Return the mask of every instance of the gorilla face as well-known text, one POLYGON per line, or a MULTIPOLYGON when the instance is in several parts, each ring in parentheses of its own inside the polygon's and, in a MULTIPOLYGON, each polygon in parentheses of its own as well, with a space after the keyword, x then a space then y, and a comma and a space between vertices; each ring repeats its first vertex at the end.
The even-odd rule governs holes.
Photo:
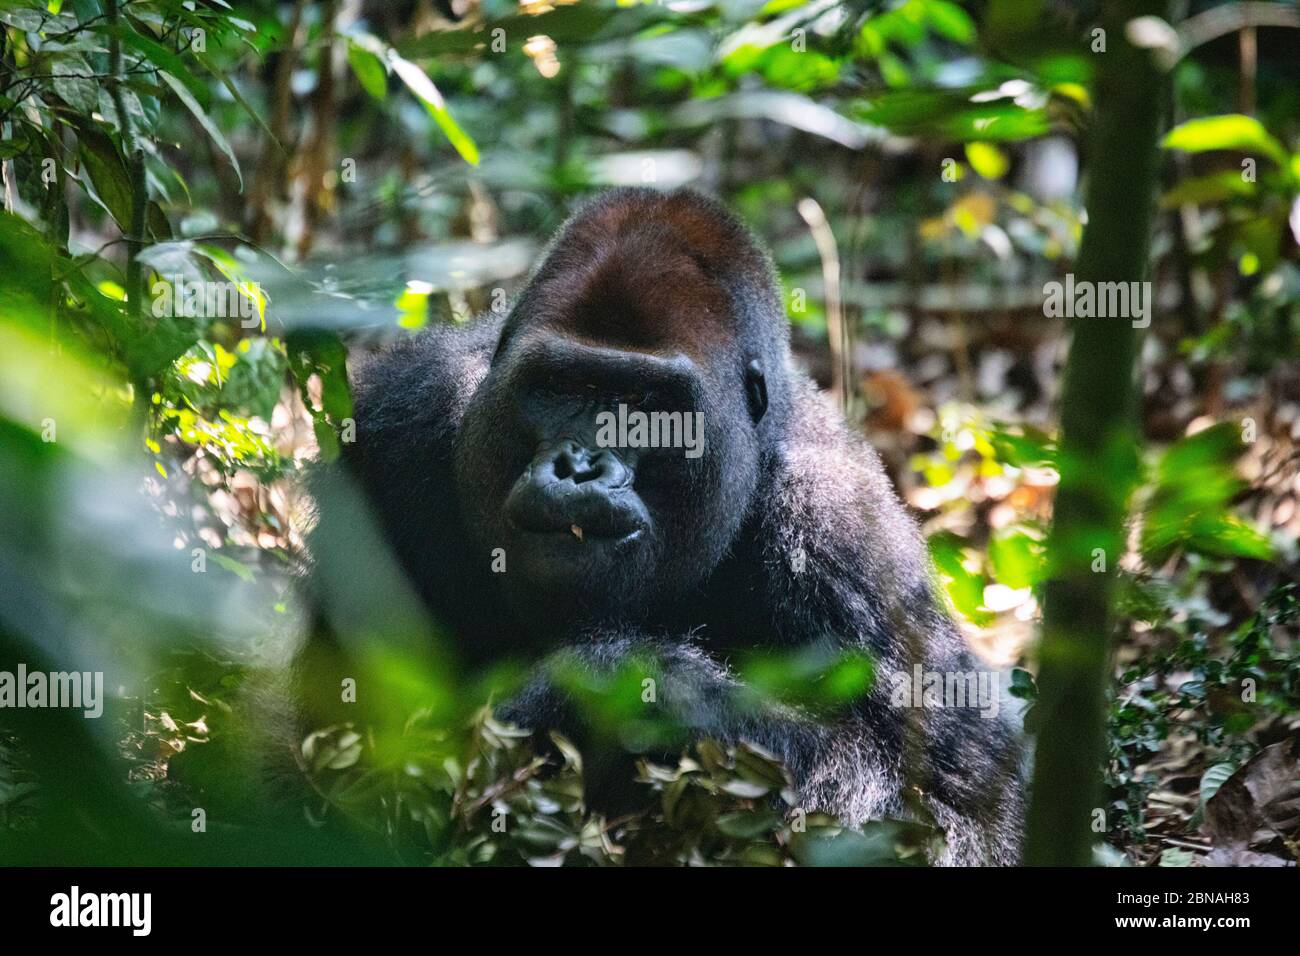
POLYGON ((706 578, 722 559, 745 518, 758 481, 759 445, 755 427, 766 408, 763 363, 745 358, 733 340, 734 319, 725 297, 694 262, 661 253, 655 261, 628 252, 628 241, 584 272, 540 277, 507 322, 490 369, 467 408, 455 451, 456 484, 462 516, 486 561, 494 548, 504 548, 507 570, 498 576, 518 614, 577 623, 644 620, 706 578))

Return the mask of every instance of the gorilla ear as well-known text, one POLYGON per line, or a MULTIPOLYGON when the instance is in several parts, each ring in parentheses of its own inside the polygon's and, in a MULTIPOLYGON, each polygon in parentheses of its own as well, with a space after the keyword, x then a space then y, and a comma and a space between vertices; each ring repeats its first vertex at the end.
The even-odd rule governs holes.
POLYGON ((749 362, 745 369, 745 386, 749 409, 753 421, 756 425, 765 414, 768 406, 768 398, 764 371, 759 360, 755 359, 749 362))

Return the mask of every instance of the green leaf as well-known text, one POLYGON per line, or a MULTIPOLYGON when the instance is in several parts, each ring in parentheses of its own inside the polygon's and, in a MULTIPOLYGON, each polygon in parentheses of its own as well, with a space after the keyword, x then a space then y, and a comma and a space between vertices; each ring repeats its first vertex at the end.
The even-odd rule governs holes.
POLYGON ((110 137, 95 126, 88 123, 79 123, 76 128, 80 157, 96 194, 108 210, 124 233, 130 229, 132 204, 130 181, 127 170, 110 137))
POLYGON ((151 201, 147 204, 146 213, 146 222, 150 232, 156 241, 169 241, 172 237, 171 225, 161 206, 156 201, 151 201))
POLYGON ((1022 140, 1045 134, 1051 127, 1044 109, 1024 108, 1007 98, 973 102, 971 95, 977 91, 944 91, 940 92, 901 89, 884 95, 856 107, 857 118, 886 127, 899 134, 937 136, 961 142, 1022 140))
POLYGON ((99 98, 99 81, 94 78, 94 71, 81 55, 61 55, 54 58, 51 67, 52 85, 58 96, 79 113, 88 116, 98 110, 99 98))
POLYGON ((400 314, 398 324, 404 328, 416 329, 424 327, 428 320, 430 292, 421 291, 409 284, 397 298, 395 304, 400 314))
POLYGON ((1255 259, 1257 269, 1267 273, 1275 267, 1280 256, 1283 228, 1283 223, 1274 218, 1263 216, 1240 223, 1236 230, 1236 238, 1255 259))
POLYGON ((989 433, 989 439, 995 450, 998 461, 1018 468, 1035 467, 1043 468, 1055 466, 1057 456, 1055 443, 1051 436, 1029 426, 1019 426, 1019 433, 1013 432, 1004 426, 998 426, 989 433))
POLYGON ((160 75, 195 117, 214 143, 227 158, 235 171, 242 191, 242 173, 234 153, 225 137, 192 94, 186 85, 166 71, 160 71, 160 75))
POLYGON ((1035 586, 1042 578, 1044 569, 1044 550, 1041 542, 1022 531, 994 535, 989 546, 989 557, 996 579, 1009 587, 1018 589, 1035 586))
POLYGON ((247 410, 248 414, 270 420, 279 398, 287 363, 283 354, 265 338, 251 338, 242 340, 236 350, 237 361, 230 370, 221 390, 221 400, 226 406, 247 410))
POLYGON ((1245 449, 1238 426, 1226 421, 1179 440, 1163 453, 1156 466, 1153 489, 1143 515, 1141 539, 1142 555, 1153 564, 1162 561, 1177 547, 1207 555, 1269 559, 1274 551, 1266 536, 1230 512, 1230 506, 1244 484, 1235 469, 1235 462, 1245 449))
POLYGON ((958 43, 969 44, 975 39, 976 27, 969 14, 958 5, 944 0, 928 0, 924 5, 924 15, 931 29, 936 33, 958 43))
POLYGON ((101 24, 94 28, 96 32, 110 36, 116 36, 125 45, 142 54, 149 63, 162 71, 166 71, 183 83, 196 100, 206 108, 209 101, 209 92, 206 85, 194 75, 192 68, 177 54, 121 23, 115 25, 101 24))
POLYGON ((1212 798, 1222 785, 1231 776, 1235 769, 1234 765, 1229 763, 1218 763, 1208 768, 1203 774, 1200 781, 1200 808, 1204 808, 1207 801, 1212 798))
POLYGON ((477 165, 480 160, 476 144, 458 125, 450 114, 440 93, 432 81, 421 68, 390 50, 388 54, 389 65, 412 93, 423 104, 456 151, 470 164, 477 165))
POLYGON ((745 684, 763 697, 814 710, 835 710, 869 692, 875 680, 874 664, 870 657, 857 650, 832 651, 826 648, 813 647, 791 652, 777 651, 743 655, 736 666, 745 684))
POLYGON ((1236 557, 1269 560, 1274 556, 1274 550, 1267 536, 1235 515, 1224 514, 1201 517, 1193 521, 1185 542, 1188 547, 1203 554, 1225 557, 1236 557))
MULTIPOLYGON (((134 132, 146 129, 149 123, 138 95, 130 88, 122 88, 121 94, 127 117, 134 132)), ((107 88, 98 88, 99 97, 98 112, 121 134, 123 130, 122 122, 117 113, 117 105, 107 88)))
POLYGON ((201 65, 220 81, 234 99, 275 145, 283 153, 284 148, 261 115, 252 106, 243 95, 239 88, 226 73, 214 64, 211 58, 195 51, 195 57, 201 65))
POLYGON ((1176 127, 1164 137, 1161 144, 1164 148, 1190 152, 1229 150, 1263 154, 1282 166, 1287 163, 1289 156, 1286 150, 1255 118, 1239 113, 1191 120, 1176 127))
POLYGON ((218 552, 212 552, 211 559, 219 566, 234 574, 242 580, 249 582, 254 580, 253 571, 244 563, 218 552))
POLYGON ((28 150, 30 146, 24 128, 14 129, 12 139, 0 140, 0 159, 8 159, 22 154, 28 150))
POLYGON ((970 142, 965 145, 965 151, 967 159, 973 169, 982 177, 989 180, 997 180, 1006 174, 1010 166, 1010 162, 1005 153, 992 144, 984 142, 970 142))
POLYGON ((352 416, 352 401, 347 376, 347 350, 336 333, 316 330, 295 330, 287 335, 286 350, 292 371, 306 406, 313 416, 313 428, 320 447, 322 461, 333 461, 339 456, 340 446, 335 429, 344 427, 344 421, 352 416), (320 380, 321 408, 316 410, 308 390, 308 381, 314 373, 320 380))
POLYGON ((362 86, 375 100, 383 101, 387 94, 387 72, 381 58, 375 53, 358 45, 354 42, 348 42, 348 61, 362 86))
POLYGON ((940 532, 929 539, 928 544, 932 559, 941 577, 945 590, 957 611, 977 625, 984 626, 992 621, 993 616, 983 605, 983 592, 986 581, 983 575, 968 570, 963 563, 965 549, 963 540, 950 532, 940 532))
POLYGON ((24 32, 36 32, 42 29, 45 18, 39 10, 18 8, 0 11, 0 23, 6 23, 24 32))
POLYGON ((45 240, 35 228, 15 214, 0 211, 0 257, 5 264, 0 273, 0 314, 6 322, 24 322, 32 317, 47 317, 53 295, 51 279, 55 261, 45 240))
POLYGON ((746 810, 722 814, 715 821, 716 828, 723 834, 736 839, 751 840, 766 838, 782 824, 780 818, 770 810, 746 810))
POLYGON ((1205 205, 1235 198, 1245 198, 1254 195, 1257 184, 1243 179, 1239 171, 1227 170, 1221 172, 1185 179, 1164 194, 1160 200, 1161 207, 1167 209, 1187 204, 1205 205))

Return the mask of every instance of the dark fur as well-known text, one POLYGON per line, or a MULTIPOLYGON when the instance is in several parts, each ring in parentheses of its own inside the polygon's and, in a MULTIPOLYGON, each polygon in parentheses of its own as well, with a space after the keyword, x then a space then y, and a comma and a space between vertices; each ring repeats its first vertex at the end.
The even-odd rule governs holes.
MULTIPOLYGON (((415 590, 471 661, 556 649, 592 668, 607 668, 648 647, 661 657, 663 705, 700 735, 759 743, 787 760, 804 809, 828 811, 851 824, 885 816, 908 816, 904 793, 917 792, 948 838, 945 862, 1007 864, 1018 859, 1022 809, 1018 735, 1007 715, 987 720, 972 708, 904 710, 890 705, 887 676, 920 661, 929 671, 968 672, 978 668, 934 594, 925 546, 870 447, 847 429, 811 383, 790 368, 787 326, 768 260, 741 225, 720 206, 693 193, 620 189, 590 202, 565 225, 507 319, 484 318, 459 328, 437 327, 391 349, 360 370, 356 400, 357 439, 345 456, 415 590), (540 329, 652 353, 669 346, 687 355, 701 372, 699 396, 707 428, 706 454, 662 500, 646 498, 657 517, 653 545, 632 569, 594 568, 590 608, 565 599, 554 604, 518 570, 492 575, 490 549, 500 527, 500 498, 532 454, 509 425, 514 370, 528 359, 527 337, 540 329), (756 713, 734 705, 736 686, 724 663, 733 650, 797 647, 822 641, 870 651, 881 679, 870 696, 828 726, 791 712, 756 713), (769 409, 756 424, 744 410, 744 368, 753 359, 765 368, 769 409), (807 558, 802 572, 790 565, 799 548, 807 558)), ((534 729, 566 724, 566 703, 542 672, 506 709, 507 716, 534 729)), ((321 527, 350 518, 324 512, 321 527)))

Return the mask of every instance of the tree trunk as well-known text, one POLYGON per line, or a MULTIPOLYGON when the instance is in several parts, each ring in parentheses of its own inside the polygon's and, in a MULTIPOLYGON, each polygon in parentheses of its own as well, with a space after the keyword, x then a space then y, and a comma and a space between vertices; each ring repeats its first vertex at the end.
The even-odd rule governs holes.
MULTIPOLYGON (((1134 364, 1139 336, 1129 317, 1076 318, 1063 387, 1059 485, 1048 549, 1050 573, 1045 593, 1037 710, 1038 734, 1025 860, 1029 865, 1087 865, 1103 819, 1100 772, 1106 757, 1105 716, 1116 565, 1124 550, 1124 518, 1138 463, 1134 419, 1134 364)), ((1106 51, 1095 53, 1095 110, 1088 143, 1087 220, 1076 270, 1076 283, 1137 282, 1146 278, 1164 78, 1147 51, 1136 49, 1127 40, 1124 26, 1136 16, 1164 14, 1163 2, 1103 2, 1106 51)))

